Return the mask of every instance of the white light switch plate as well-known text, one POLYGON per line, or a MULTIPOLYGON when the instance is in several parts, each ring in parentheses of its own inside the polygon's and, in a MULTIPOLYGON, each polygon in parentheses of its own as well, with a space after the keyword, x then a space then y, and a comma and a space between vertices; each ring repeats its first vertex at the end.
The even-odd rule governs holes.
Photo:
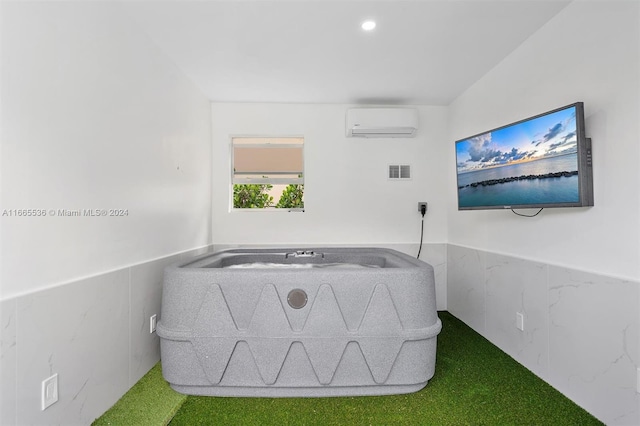
POLYGON ((524 331, 524 317, 522 313, 518 312, 516 314, 516 324, 517 328, 521 331, 524 331))
POLYGON ((54 375, 42 381, 41 409, 44 410, 53 404, 58 401, 58 374, 54 374, 54 375))
POLYGON ((157 319, 157 315, 155 314, 150 317, 150 323, 149 321, 150 327, 150 334, 154 333, 156 330, 157 319))

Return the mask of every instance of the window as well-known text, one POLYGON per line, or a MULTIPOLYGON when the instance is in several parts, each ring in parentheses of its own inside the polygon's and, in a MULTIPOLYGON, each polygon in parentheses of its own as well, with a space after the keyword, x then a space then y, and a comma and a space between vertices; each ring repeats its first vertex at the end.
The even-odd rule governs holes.
POLYGON ((233 209, 259 209, 272 208, 294 210, 300 210, 304 208, 304 169, 303 153, 304 137, 232 137, 232 163, 233 209))

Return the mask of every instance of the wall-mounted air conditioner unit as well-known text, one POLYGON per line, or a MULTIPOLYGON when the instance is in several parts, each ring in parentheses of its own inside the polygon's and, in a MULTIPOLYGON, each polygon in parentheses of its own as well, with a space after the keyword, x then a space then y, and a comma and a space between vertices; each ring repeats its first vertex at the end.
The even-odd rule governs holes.
POLYGON ((416 109, 412 108, 378 108, 370 107, 368 108, 351 108, 347 110, 346 119, 346 135, 349 137, 360 137, 371 138, 378 137, 391 138, 414 137, 417 131, 418 125, 418 114, 416 109))

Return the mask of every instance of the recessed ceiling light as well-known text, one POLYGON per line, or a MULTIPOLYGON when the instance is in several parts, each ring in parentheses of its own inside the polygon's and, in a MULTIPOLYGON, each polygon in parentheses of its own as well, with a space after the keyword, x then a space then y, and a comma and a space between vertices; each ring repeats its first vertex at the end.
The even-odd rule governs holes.
POLYGON ((368 31, 369 31, 373 30, 376 26, 376 25, 375 21, 370 20, 366 20, 368 21, 363 22, 361 26, 363 30, 368 31))

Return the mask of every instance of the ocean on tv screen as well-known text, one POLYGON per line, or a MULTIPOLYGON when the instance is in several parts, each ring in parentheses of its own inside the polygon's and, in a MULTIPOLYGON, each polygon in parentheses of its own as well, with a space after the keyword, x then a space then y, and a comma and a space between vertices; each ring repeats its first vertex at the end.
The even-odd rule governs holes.
POLYGON ((579 185, 577 167, 577 154, 570 154, 562 156, 544 159, 525 163, 466 173, 458 177, 459 207, 524 205, 537 204, 572 203, 579 203, 579 185))

